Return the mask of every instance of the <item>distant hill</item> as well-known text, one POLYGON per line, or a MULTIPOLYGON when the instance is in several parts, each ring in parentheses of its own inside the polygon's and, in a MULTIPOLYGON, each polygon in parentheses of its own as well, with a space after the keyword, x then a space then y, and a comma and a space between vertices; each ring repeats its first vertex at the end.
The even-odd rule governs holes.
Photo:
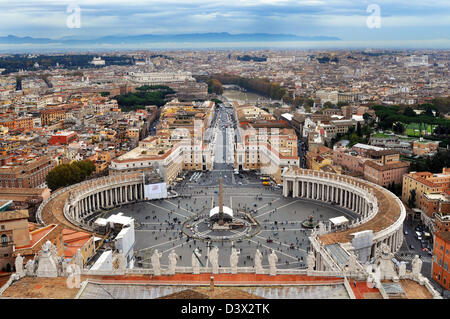
POLYGON ((11 35, 0 37, 0 44, 53 44, 72 45, 95 44, 128 44, 151 43, 158 43, 205 42, 272 42, 305 41, 339 41, 339 38, 330 36, 301 36, 290 34, 247 33, 237 34, 225 33, 198 33, 188 34, 156 35, 152 34, 140 35, 118 36, 107 36, 91 39, 63 38, 57 39, 25 37, 19 37, 11 35))

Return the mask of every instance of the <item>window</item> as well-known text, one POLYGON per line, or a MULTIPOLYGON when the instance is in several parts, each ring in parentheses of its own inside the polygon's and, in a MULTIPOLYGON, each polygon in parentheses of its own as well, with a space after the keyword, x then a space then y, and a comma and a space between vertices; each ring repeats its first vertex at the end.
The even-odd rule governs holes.
MULTIPOLYGON (((4 230, 5 228, 5 226, 3 225, 1 225, 1 230, 4 230)), ((448 251, 447 252, 448 254, 448 251)))
POLYGON ((2 235, 1 238, 1 243, 5 245, 6 244, 8 243, 8 239, 6 235, 2 235))

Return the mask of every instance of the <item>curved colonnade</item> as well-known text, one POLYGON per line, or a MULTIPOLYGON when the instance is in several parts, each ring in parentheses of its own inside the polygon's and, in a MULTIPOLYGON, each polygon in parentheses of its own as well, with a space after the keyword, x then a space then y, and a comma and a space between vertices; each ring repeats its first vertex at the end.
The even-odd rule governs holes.
POLYGON ((370 257, 374 257, 376 249, 383 243, 387 244, 394 253, 401 247, 403 240, 403 222, 406 216, 405 207, 398 197, 384 188, 373 183, 353 177, 292 167, 283 173, 283 196, 316 200, 328 203, 333 203, 337 206, 350 210, 359 215, 356 221, 351 222, 346 229, 332 231, 329 224, 319 231, 318 239, 322 245, 339 244, 349 251, 353 250, 352 241, 352 234, 368 230, 373 230, 373 243, 370 257))
MULTIPOLYGON (((376 248, 385 242, 394 253, 399 249, 403 241, 402 225, 406 215, 405 208, 399 198, 387 190, 375 184, 356 178, 340 175, 291 167, 283 175, 283 195, 287 197, 302 198, 321 201, 329 204, 333 202, 337 206, 350 210, 360 216, 344 229, 332 230, 330 223, 320 230, 317 238, 321 246, 339 243, 344 248, 349 251, 353 250, 351 234, 367 230, 373 230, 373 243, 371 251, 371 258, 375 255, 376 248)), ((87 181, 65 188, 54 193, 40 205, 37 214, 38 221, 45 225, 56 222, 54 216, 59 216, 58 222, 64 224, 68 227, 80 228, 94 233, 92 220, 86 221, 91 215, 103 209, 109 209, 120 205, 144 200, 144 186, 142 173, 127 173, 119 175, 114 175, 87 181)))
POLYGON ((120 205, 144 200, 144 186, 143 175, 138 173, 128 173, 126 174, 114 175, 87 181, 67 187, 54 193, 39 206, 37 213, 37 221, 45 225, 55 222, 50 217, 61 215, 71 224, 87 231, 93 232, 93 221, 85 221, 91 215, 103 209, 110 209, 120 205))

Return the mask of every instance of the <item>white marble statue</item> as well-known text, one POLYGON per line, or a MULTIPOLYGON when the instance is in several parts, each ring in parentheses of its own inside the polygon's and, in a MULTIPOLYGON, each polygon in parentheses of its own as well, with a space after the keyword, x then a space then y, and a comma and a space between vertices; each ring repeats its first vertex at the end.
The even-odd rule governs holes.
POLYGON ((52 244, 49 241, 49 247, 51 256, 56 263, 58 263, 58 257, 57 250, 56 246, 52 244))
POLYGON ((61 276, 66 276, 67 274, 67 270, 68 264, 64 258, 63 257, 60 263, 61 271, 61 276))
POLYGON ((417 254, 416 254, 411 262, 412 268, 412 274, 414 278, 416 278, 420 275, 422 266, 422 261, 417 254))
POLYGON ((192 262, 193 274, 200 274, 200 263, 199 258, 201 257, 201 253, 200 255, 198 248, 196 248, 193 253, 192 256, 191 260, 192 262))
POLYGON ((176 271, 176 266, 177 262, 179 259, 178 255, 176 254, 174 249, 173 248, 168 256, 169 262, 169 274, 171 275, 175 275, 176 271))
POLYGON ((52 244, 48 240, 42 247, 39 258, 38 267, 38 268, 36 272, 37 277, 57 277, 58 275, 58 264, 55 260, 52 254, 52 244))
POLYGON ((263 274, 262 259, 264 258, 258 248, 255 253, 254 261, 255 265, 255 273, 258 274, 263 274))
POLYGON ((277 264, 278 258, 274 250, 273 249, 271 253, 268 257, 270 269, 269 268, 269 273, 271 276, 275 276, 277 271, 276 262, 277 264))
POLYGON ((376 263, 379 267, 380 273, 380 280, 394 280, 394 281, 398 279, 398 275, 395 269, 395 265, 392 260, 394 255, 391 251, 390 247, 386 244, 382 243, 378 249, 376 255, 377 256, 376 263))
POLYGON ((71 261, 71 263, 76 265, 81 269, 83 269, 84 264, 84 260, 82 255, 80 249, 78 249, 71 261))
POLYGON ((25 266, 26 271, 26 275, 29 276, 34 276, 35 272, 35 263, 34 259, 29 259, 25 266))
POLYGON ((212 268, 212 273, 214 274, 218 274, 219 272, 219 265, 218 261, 219 255, 219 248, 215 246, 210 251, 209 256, 209 260, 211 264, 212 268))
POLYGON ((315 256, 313 251, 311 250, 308 255, 307 258, 307 263, 308 271, 313 271, 315 266, 316 261, 315 256))
POLYGON ((153 267, 154 275, 156 276, 160 276, 161 274, 160 258, 162 257, 162 253, 159 253, 157 249, 156 248, 152 256, 151 257, 151 262, 153 267))
POLYGON ((236 274, 237 273, 238 261, 240 252, 235 248, 233 246, 232 251, 230 256, 230 260, 231 272, 232 274, 236 274))
POLYGON ((125 270, 127 266, 127 260, 121 249, 117 257, 118 264, 118 268, 117 269, 121 271, 125 270))
POLYGON ((23 256, 22 258, 19 252, 15 260, 15 264, 16 274, 19 274, 17 275, 22 276, 24 274, 23 265, 23 260, 24 262, 23 256))

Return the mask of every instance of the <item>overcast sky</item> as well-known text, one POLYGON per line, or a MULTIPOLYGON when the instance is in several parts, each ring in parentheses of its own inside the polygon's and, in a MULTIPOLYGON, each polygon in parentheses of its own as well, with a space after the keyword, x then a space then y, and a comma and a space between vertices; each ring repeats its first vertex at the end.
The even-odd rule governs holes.
POLYGON ((252 33, 285 33, 309 36, 321 35, 328 36, 336 36, 346 41, 419 41, 433 41, 437 43, 448 43, 450 36, 450 0, 417 1, 413 0, 360 1, 356 0, 246 0, 146 0, 77 0, 71 1, 49 0, 0 0, 0 36, 10 35, 58 38, 62 37, 93 38, 107 35, 200 33, 209 32, 252 33), (77 4, 81 10, 81 28, 68 28, 66 23, 69 15, 67 11, 69 4, 77 4), (366 23, 370 14, 366 8, 371 4, 379 5, 381 12, 380 28, 369 28, 366 23))

